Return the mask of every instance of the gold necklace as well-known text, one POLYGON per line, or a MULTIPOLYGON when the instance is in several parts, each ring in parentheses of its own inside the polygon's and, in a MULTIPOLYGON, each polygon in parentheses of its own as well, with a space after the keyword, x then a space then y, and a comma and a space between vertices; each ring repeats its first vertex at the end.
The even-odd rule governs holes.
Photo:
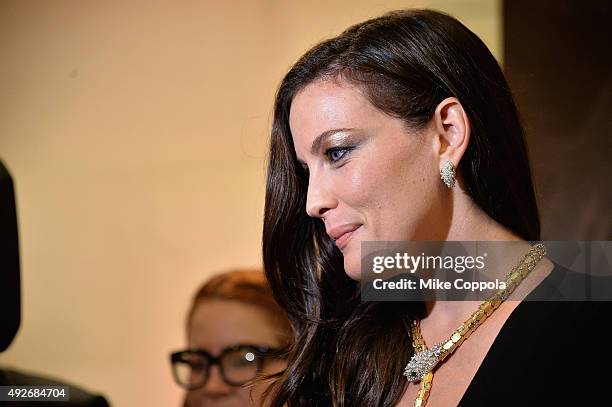
MULTIPOLYGON (((414 403, 414 407, 421 407, 425 405, 431 389, 431 384, 433 380, 433 372, 429 370, 421 379, 420 388, 416 399, 414 403)), ((412 331, 413 345, 415 353, 418 352, 422 352, 427 349, 421 333, 420 328, 419 319, 414 319, 412 326, 412 331)))
POLYGON ((546 254, 546 247, 540 243, 531 247, 520 262, 506 275, 506 287, 499 290, 484 301, 468 319, 456 329, 447 341, 437 344, 428 350, 421 334, 419 321, 415 319, 411 327, 414 354, 410 361, 405 368, 404 374, 409 381, 420 381, 420 389, 413 407, 421 407, 425 405, 431 389, 434 369, 437 365, 453 353, 463 342, 468 337, 485 321, 514 290, 518 285, 533 269, 546 254))

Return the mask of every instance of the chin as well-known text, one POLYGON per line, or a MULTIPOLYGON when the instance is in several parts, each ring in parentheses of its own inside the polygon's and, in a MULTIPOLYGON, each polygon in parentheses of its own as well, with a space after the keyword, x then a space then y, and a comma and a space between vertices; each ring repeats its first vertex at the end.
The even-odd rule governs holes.
POLYGON ((361 281, 361 243, 362 239, 352 239, 344 249, 342 252, 343 256, 344 264, 344 270, 348 277, 355 281, 361 281))
POLYGON ((356 281, 360 281, 361 279, 361 268, 360 259, 357 259, 357 261, 351 261, 345 258, 344 265, 345 272, 349 278, 356 281))

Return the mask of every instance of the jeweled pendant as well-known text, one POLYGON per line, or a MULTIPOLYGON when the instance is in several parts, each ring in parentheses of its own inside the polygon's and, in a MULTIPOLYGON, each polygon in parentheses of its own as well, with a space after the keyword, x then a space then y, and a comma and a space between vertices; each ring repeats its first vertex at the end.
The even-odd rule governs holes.
POLYGON ((439 357, 441 353, 442 345, 438 344, 429 349, 415 353, 405 368, 404 374, 410 382, 420 381, 429 372, 433 370, 439 361, 439 357))

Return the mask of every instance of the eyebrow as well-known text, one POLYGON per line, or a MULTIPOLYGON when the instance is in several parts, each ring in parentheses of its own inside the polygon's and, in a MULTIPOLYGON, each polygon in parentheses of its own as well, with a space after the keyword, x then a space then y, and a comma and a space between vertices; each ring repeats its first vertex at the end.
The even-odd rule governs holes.
MULTIPOLYGON (((319 149, 324 140, 339 132, 344 132, 354 130, 353 128, 339 128, 335 129, 331 129, 326 131, 322 133, 313 140, 311 147, 311 154, 315 155, 319 149)), ((305 162, 298 159, 298 161, 302 166, 306 166, 305 162)))
POLYGON ((320 149, 320 147, 324 140, 328 138, 337 133, 342 132, 353 130, 352 128, 337 128, 339 129, 334 129, 328 130, 322 133, 313 140, 311 147, 311 153, 314 154, 320 149))

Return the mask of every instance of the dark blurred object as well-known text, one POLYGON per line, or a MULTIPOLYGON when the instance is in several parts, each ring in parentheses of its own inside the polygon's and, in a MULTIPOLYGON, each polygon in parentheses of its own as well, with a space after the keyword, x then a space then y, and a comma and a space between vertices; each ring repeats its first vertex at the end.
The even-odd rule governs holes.
POLYGON ((525 125, 542 220, 542 238, 546 240, 612 240, 612 197, 610 161, 612 154, 612 54, 609 47, 612 42, 612 3, 608 0, 593 0, 589 1, 567 0, 548 1, 506 0, 503 5, 504 21, 504 58, 505 70, 525 125))
POLYGON ((16 207, 13 183, 10 174, 0 160, 0 311, 0 352, 4 351, 10 345, 18 330, 21 318, 20 293, 19 252, 16 207))
MULTIPOLYGON (((19 245, 18 244, 18 230, 15 195, 12 179, 8 171, 0 160, 0 352, 6 350, 14 338, 19 327, 21 318, 19 245)), ((40 407, 51 406, 109 407, 108 402, 101 396, 90 394, 77 387, 60 381, 24 373, 13 370, 0 368, 0 386, 35 386, 56 385, 69 386, 70 392, 70 402, 46 402, 38 401, 33 404, 40 407)), ((19 402, 0 402, 1 406, 25 406, 24 401, 19 402)))
MULTIPOLYGON (((61 407, 65 406, 76 407, 109 407, 108 402, 101 396, 93 395, 71 384, 64 383, 60 381, 27 374, 13 370, 0 370, 0 386, 69 386, 70 396, 70 402, 65 402, 51 401, 47 402, 39 401, 33 402, 34 405, 42 407, 49 406, 61 407)), ((0 402, 0 405, 8 407, 10 406, 23 407, 25 406, 23 401, 18 401, 14 402, 0 402)))

